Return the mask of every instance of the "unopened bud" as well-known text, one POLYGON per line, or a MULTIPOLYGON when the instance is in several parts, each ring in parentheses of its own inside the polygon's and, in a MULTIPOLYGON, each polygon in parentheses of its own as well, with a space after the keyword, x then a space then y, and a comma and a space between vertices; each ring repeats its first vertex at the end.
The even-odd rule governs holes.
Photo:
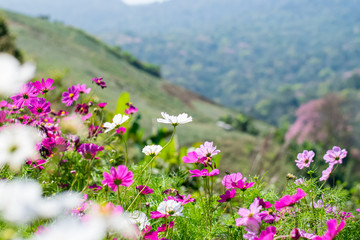
POLYGON ((296 179, 296 176, 290 173, 289 172, 286 176, 287 180, 296 179))

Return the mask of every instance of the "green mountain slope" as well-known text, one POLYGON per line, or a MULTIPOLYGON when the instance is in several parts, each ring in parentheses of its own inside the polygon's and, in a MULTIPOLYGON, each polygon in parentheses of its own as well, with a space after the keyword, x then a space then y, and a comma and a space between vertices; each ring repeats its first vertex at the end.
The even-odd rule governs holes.
MULTIPOLYGON (((261 156, 262 161, 267 161, 275 155, 278 148, 277 144, 272 143, 262 150, 262 145, 267 139, 260 135, 254 136, 238 131, 227 131, 215 125, 219 118, 226 115, 236 115, 233 111, 210 101, 194 93, 172 84, 165 80, 154 77, 130 65, 116 54, 109 46, 80 30, 57 23, 50 23, 44 20, 31 18, 21 15, 3 11, 10 26, 11 31, 16 35, 17 46, 25 52, 26 60, 34 60, 37 64, 37 79, 51 77, 59 72, 66 72, 63 79, 64 85, 68 85, 81 82, 90 85, 93 77, 103 77, 108 86, 105 90, 101 90, 92 85, 97 95, 108 102, 108 109, 115 109, 116 102, 120 94, 125 91, 130 93, 132 103, 139 108, 142 118, 142 126, 146 128, 149 134, 156 124, 156 118, 160 116, 160 111, 165 111, 171 114, 186 112, 193 116, 194 122, 180 127, 178 139, 181 145, 188 145, 198 141, 211 140, 222 150, 223 156, 222 169, 241 168, 243 172, 249 172, 251 167, 251 159, 261 156)), ((256 128, 262 129, 263 134, 270 131, 270 127, 260 121, 255 121, 256 128)))

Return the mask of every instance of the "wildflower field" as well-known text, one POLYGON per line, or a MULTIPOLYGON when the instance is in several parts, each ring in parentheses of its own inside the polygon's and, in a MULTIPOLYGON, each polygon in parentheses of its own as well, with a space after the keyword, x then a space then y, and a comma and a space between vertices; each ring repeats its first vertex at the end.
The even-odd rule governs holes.
POLYGON ((220 150, 211 139, 190 148, 178 147, 174 140, 184 124, 191 124, 197 120, 185 113, 172 113, 160 112, 156 124, 168 126, 168 134, 160 132, 147 138, 141 130, 137 114, 142 111, 132 104, 128 92, 121 93, 116 108, 115 112, 107 111, 107 103, 94 94, 94 90, 107 91, 106 79, 95 77, 86 84, 67 86, 67 91, 60 91, 54 79, 34 79, 35 67, 32 63, 21 64, 13 56, 3 53, 0 56, 0 68, 3 72, 0 81, 0 177, 0 239, 72 239, 76 240, 127 239, 260 239, 266 240, 275 239, 360 239, 360 211, 355 204, 348 204, 352 193, 333 183, 332 177, 347 156, 347 150, 337 146, 315 153, 322 155, 325 169, 314 167, 315 151, 306 148, 295 157, 293 164, 302 171, 302 176, 286 175, 286 185, 281 189, 269 186, 262 176, 244 176, 239 169, 223 172, 218 169, 221 164, 220 150), (130 158, 130 151, 139 153, 140 158, 130 158))

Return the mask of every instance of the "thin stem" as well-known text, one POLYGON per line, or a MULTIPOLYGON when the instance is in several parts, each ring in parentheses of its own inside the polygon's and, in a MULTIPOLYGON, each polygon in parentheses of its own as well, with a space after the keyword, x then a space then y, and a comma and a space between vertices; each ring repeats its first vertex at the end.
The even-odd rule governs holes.
POLYGON ((119 203, 120 206, 121 204, 121 197, 120 186, 117 186, 117 192, 119 203))
POLYGON ((128 152, 127 143, 125 139, 122 141, 124 141, 125 149, 125 166, 127 166, 128 154, 128 152))

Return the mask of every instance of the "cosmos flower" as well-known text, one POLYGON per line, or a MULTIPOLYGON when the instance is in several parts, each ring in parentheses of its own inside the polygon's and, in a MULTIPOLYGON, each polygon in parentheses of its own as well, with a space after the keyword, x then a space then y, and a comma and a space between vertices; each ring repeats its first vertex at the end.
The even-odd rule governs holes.
POLYGON ((119 165, 116 169, 113 167, 111 167, 110 172, 110 174, 105 172, 103 173, 104 179, 101 184, 105 184, 108 186, 114 191, 116 191, 119 186, 123 186, 128 187, 134 182, 133 177, 133 173, 127 169, 127 167, 123 165, 119 165))
POLYGON ((298 188, 296 194, 292 195, 293 196, 287 195, 286 195, 279 199, 279 201, 276 201, 274 205, 277 211, 285 207, 294 205, 296 203, 301 199, 305 197, 307 195, 302 189, 298 188))
POLYGON ((310 151, 304 150, 303 152, 298 154, 297 156, 297 160, 295 160, 296 164, 297 165, 299 169, 303 169, 305 167, 309 167, 311 163, 312 161, 313 163, 313 158, 315 155, 316 154, 312 151, 310 151))
POLYGON ((254 202, 250 205, 249 209, 244 208, 240 208, 238 212, 238 213, 242 218, 235 219, 236 223, 236 226, 244 226, 252 232, 258 232, 260 228, 261 222, 260 211, 263 207, 259 205, 259 200, 254 198, 254 202))
POLYGON ((104 149, 104 147, 103 146, 99 146, 95 144, 91 143, 84 143, 86 144, 81 144, 77 151, 83 156, 83 158, 90 160, 91 159, 97 159, 96 156, 96 155, 99 151, 103 151, 104 149))
POLYGON ((93 78, 92 81, 94 82, 103 89, 107 87, 105 82, 101 80, 104 78, 101 77, 99 78, 93 78))
POLYGON ((225 193, 225 194, 219 196, 220 198, 221 199, 217 201, 219 202, 227 202, 231 200, 233 197, 234 199, 235 193, 236 195, 236 190, 234 189, 230 189, 232 190, 227 190, 225 193))
POLYGON ((320 238, 319 236, 312 239, 317 240, 331 240, 335 239, 336 235, 345 227, 346 223, 345 221, 341 221, 339 225, 337 224, 337 220, 335 219, 330 219, 327 223, 328 228, 326 233, 322 236, 320 238))
POLYGON ((185 155, 182 159, 184 163, 195 163, 199 162, 199 157, 197 153, 195 152, 197 151, 193 151, 189 152, 186 156, 185 155))
POLYGON ((75 112, 80 113, 78 114, 84 115, 88 114, 89 110, 89 106, 88 105, 84 103, 85 104, 77 104, 75 108, 75 112))
POLYGON ((18 108, 22 108, 23 106, 27 106, 29 105, 31 100, 35 98, 38 94, 37 90, 33 87, 32 83, 28 83, 24 85, 23 86, 19 94, 16 95, 11 97, 12 101, 13 99, 14 105, 18 108))
POLYGON ((51 106, 50 102, 47 102, 46 99, 42 98, 35 98, 31 99, 30 103, 28 106, 28 107, 32 114, 39 116, 44 115, 45 115, 51 112, 50 106, 51 106))
POLYGON ((268 226, 265 230, 261 232, 259 237, 256 237, 252 240, 272 240, 275 235, 277 230, 276 231, 276 227, 272 226, 268 226))
POLYGON ((242 175, 239 171, 238 173, 234 173, 229 175, 225 175, 223 179, 222 178, 222 183, 225 187, 227 189, 234 188, 238 188, 244 190, 251 187, 256 183, 252 182, 248 183, 245 181, 247 180, 245 176, 244 179, 242 175))
POLYGON ((125 114, 130 115, 136 113, 138 110, 138 108, 137 108, 133 105, 131 103, 127 103, 125 104, 129 107, 126 109, 125 110, 125 114))
POLYGON ((112 123, 108 122, 105 122, 103 126, 105 129, 106 127, 105 133, 106 133, 114 129, 115 128, 119 128, 121 124, 122 124, 128 120, 129 118, 129 116, 120 114, 118 114, 113 117, 113 121, 112 123))
POLYGON ((86 84, 79 84, 75 85, 76 88, 80 94, 86 94, 90 93, 91 89, 92 88, 87 88, 86 84))
POLYGON ((341 164, 342 164, 342 160, 347 156, 347 151, 344 149, 339 148, 341 147, 335 146, 332 149, 327 151, 323 158, 324 158, 325 162, 326 162, 333 165, 338 163, 341 164))
POLYGON ((98 107, 103 108, 108 104, 105 102, 96 104, 98 107))
POLYGON ((126 131, 126 128, 124 127, 120 127, 116 129, 116 133, 120 135, 124 135, 126 131))
POLYGON ((157 209, 157 211, 153 212, 151 212, 151 218, 155 219, 164 217, 165 218, 169 217, 170 216, 179 217, 177 216, 182 216, 182 213, 183 207, 181 203, 173 200, 167 200, 169 201, 164 201, 160 203, 157 209))
POLYGON ((5 53, 0 53, 0 67, 1 71, 0 80, 0 95, 9 96, 13 94, 18 92, 23 85, 25 83, 30 80, 34 77, 36 68, 34 64, 28 63, 21 65, 19 61, 13 56, 9 54, 5 53))
POLYGON ((220 150, 216 150, 216 146, 213 146, 213 142, 211 142, 205 141, 204 144, 200 145, 200 148, 197 148, 195 151, 199 158, 200 157, 212 157, 216 155, 220 152, 220 150))
POLYGON ((158 117, 157 122, 162 123, 170 124, 174 126, 176 126, 180 124, 185 124, 191 122, 192 122, 192 117, 188 116, 188 114, 184 113, 181 114, 177 116, 170 115, 164 112, 161 112, 161 114, 163 118, 159 118, 158 117))
POLYGON ((18 171, 25 162, 27 158, 35 158, 37 154, 36 148, 35 147, 37 142, 41 140, 39 134, 36 129, 29 126, 19 125, 13 125, 8 127, 3 128, 0 132, 0 167, 6 164, 8 164, 10 168, 15 171, 18 171))
POLYGON ((219 170, 217 169, 215 169, 210 172, 206 169, 201 169, 203 170, 194 169, 196 170, 189 170, 189 172, 194 175, 189 176, 192 177, 209 177, 219 175, 219 170))
POLYGON ((68 107, 72 105, 72 103, 78 99, 79 97, 79 93, 78 89, 74 86, 70 86, 72 87, 68 88, 68 92, 63 92, 62 95, 62 102, 68 106, 68 107))
POLYGON ((49 78, 46 80, 42 79, 42 82, 38 81, 34 82, 33 85, 37 90, 38 92, 42 94, 46 94, 49 91, 54 89, 55 87, 52 86, 54 80, 50 78, 49 78))
POLYGON ((331 173, 333 170, 333 166, 334 166, 333 164, 329 164, 329 166, 326 170, 322 171, 322 177, 318 179, 321 181, 326 181, 329 177, 331 173))
POLYGON ((146 195, 151 194, 153 193, 153 189, 150 189, 148 186, 140 185, 141 186, 137 186, 136 189, 140 192, 141 192, 142 195, 146 195))
POLYGON ((153 157, 157 155, 161 152, 162 148, 162 146, 158 145, 149 145, 145 146, 142 150, 143 153, 148 156, 152 156, 153 157))

